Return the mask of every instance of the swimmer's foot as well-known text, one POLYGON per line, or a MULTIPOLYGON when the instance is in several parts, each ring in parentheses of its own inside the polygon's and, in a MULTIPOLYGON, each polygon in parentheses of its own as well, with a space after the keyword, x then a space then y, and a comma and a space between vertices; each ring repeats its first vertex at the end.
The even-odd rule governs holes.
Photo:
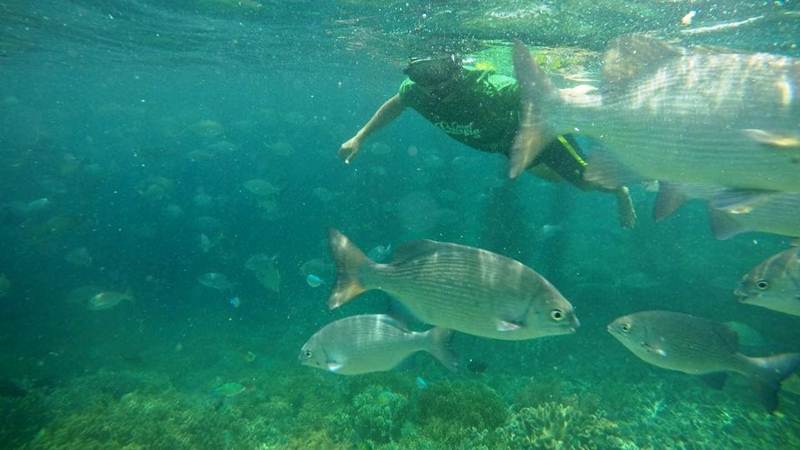
POLYGON ((637 216, 628 188, 623 186, 614 191, 617 201, 618 218, 621 226, 624 228, 631 229, 635 227, 637 220, 637 216))

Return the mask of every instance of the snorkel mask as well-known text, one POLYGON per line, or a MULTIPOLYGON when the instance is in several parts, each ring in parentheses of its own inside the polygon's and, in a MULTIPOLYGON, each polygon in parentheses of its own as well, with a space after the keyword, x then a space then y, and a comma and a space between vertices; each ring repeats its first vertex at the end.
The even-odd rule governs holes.
POLYGON ((454 54, 443 57, 423 58, 412 58, 408 65, 403 72, 414 82, 425 87, 435 87, 454 79, 461 73, 462 65, 462 61, 460 57, 454 54))

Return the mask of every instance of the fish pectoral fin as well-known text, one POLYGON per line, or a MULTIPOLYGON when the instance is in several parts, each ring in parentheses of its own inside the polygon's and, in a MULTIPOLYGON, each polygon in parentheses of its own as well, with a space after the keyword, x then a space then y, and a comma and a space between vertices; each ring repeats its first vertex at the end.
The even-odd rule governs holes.
POLYGON ((327 369, 331 372, 335 373, 339 371, 343 366, 343 364, 339 362, 332 361, 328 361, 326 365, 327 369))
POLYGON ((514 331, 520 329, 523 325, 517 322, 498 319, 496 323, 496 330, 500 332, 505 332, 514 331))
POLYGON ((642 342, 642 347, 646 349, 649 353, 653 353, 663 357, 667 357, 667 352, 661 348, 648 344, 650 343, 642 342))
POLYGON ((759 129, 745 129, 742 130, 746 137, 769 148, 781 150, 800 150, 800 135, 789 133, 782 133, 759 129))
POLYGON ((525 324, 519 321, 509 320, 497 319, 497 331, 515 331, 525 326, 525 324))

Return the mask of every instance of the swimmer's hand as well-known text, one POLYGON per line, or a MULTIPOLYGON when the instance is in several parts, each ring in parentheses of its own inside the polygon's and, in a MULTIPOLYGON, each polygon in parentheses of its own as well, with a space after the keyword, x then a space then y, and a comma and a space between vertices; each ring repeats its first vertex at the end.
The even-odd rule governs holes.
POLYGON ((349 164, 356 155, 360 150, 360 141, 357 137, 353 137, 342 144, 338 152, 339 159, 342 159, 345 164, 349 164))

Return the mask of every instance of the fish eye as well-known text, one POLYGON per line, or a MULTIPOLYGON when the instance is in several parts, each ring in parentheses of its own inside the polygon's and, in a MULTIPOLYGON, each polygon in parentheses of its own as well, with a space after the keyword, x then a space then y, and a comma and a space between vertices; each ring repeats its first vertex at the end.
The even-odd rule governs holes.
POLYGON ((758 280, 756 283, 756 287, 762 290, 764 290, 768 288, 769 287, 769 283, 765 280, 761 279, 763 280, 758 280))
POLYGON ((312 352, 309 350, 305 350, 304 353, 305 358, 310 359, 312 356, 312 352))
POLYGON ((628 323, 623 323, 621 326, 622 331, 627 333, 628 332, 630 331, 631 327, 632 326, 628 323))
POLYGON ((564 315, 562 311, 558 309, 553 309, 550 314, 552 319, 556 321, 561 321, 564 317, 564 315))

